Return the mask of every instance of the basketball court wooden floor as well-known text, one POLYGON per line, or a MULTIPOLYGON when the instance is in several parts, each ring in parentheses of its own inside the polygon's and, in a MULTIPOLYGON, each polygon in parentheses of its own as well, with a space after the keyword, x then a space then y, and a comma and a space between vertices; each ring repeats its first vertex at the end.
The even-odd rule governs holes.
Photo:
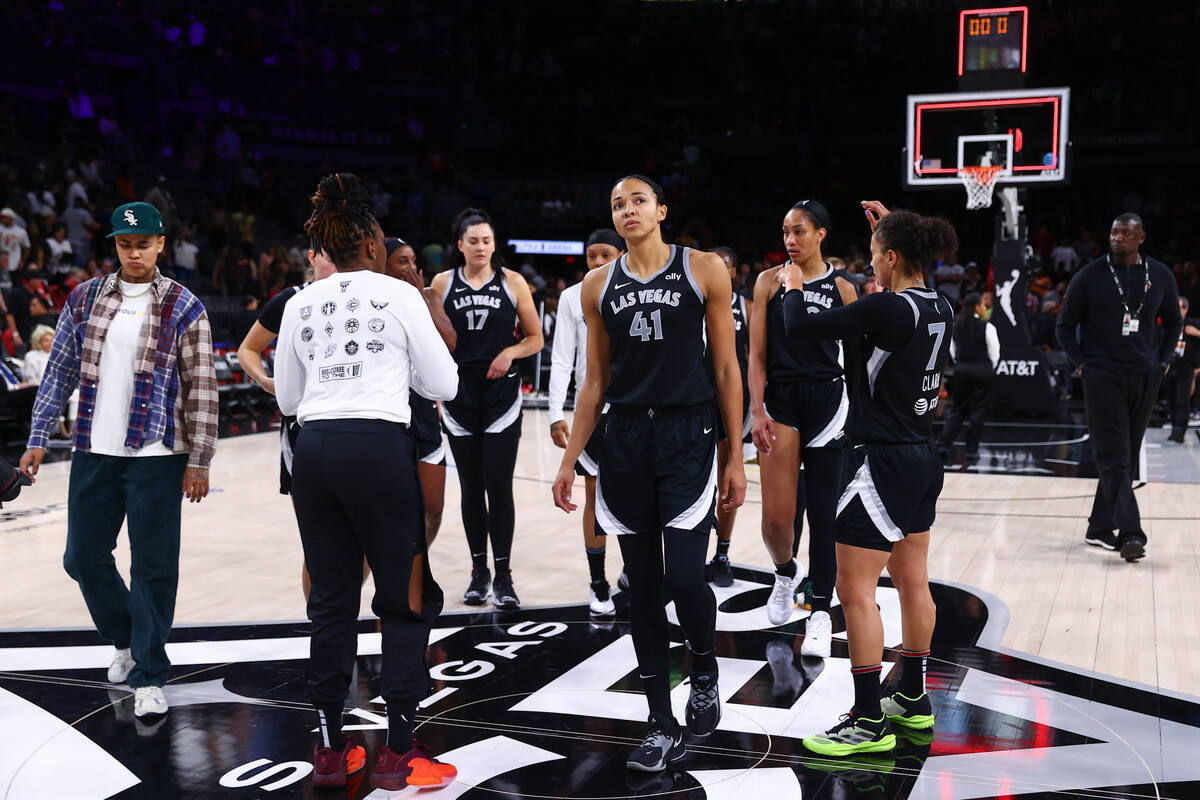
MULTIPOLYGON (((1132 565, 1082 542, 1095 480, 1052 476, 1019 467, 1046 455, 1020 456, 1011 434, 1004 449, 1020 474, 948 471, 930 562, 939 613, 929 682, 938 718, 932 737, 906 737, 890 756, 835 761, 807 755, 798 738, 831 725, 852 701, 844 632, 825 661, 799 657, 805 611, 781 627, 769 627, 763 608, 771 581, 760 539, 757 467, 747 466, 751 488, 734 537, 735 585, 718 591, 723 722, 715 735, 688 744, 688 755, 668 773, 644 778, 624 770, 624 754, 640 735, 644 718, 623 602, 615 621, 590 620, 579 520, 552 507, 548 488, 561 454, 549 441, 545 412, 528 411, 517 471, 518 525, 513 557, 515 582, 526 609, 506 614, 470 610, 459 602, 469 571, 452 469, 447 484, 447 514, 430 559, 449 600, 429 653, 433 691, 423 706, 421 736, 460 768, 459 781, 428 798, 561 797, 800 798, 1200 797, 1200 638, 1196 484, 1153 482, 1137 492, 1151 542, 1146 560, 1132 565)), ((277 493, 277 438, 262 434, 221 440, 212 474, 213 494, 200 506, 186 506, 169 714, 151 723, 133 718, 130 692, 103 682, 111 650, 92 633, 82 599, 61 568, 68 464, 46 465, 38 483, 0 513, 0 629, 0 798, 380 798, 392 796, 361 781, 340 792, 313 792, 309 781, 312 717, 304 703, 302 673, 308 645, 299 582, 300 547, 289 502, 277 493)), ((380 641, 373 619, 362 620, 357 680, 347 703, 347 726, 374 754, 386 727, 376 685, 380 641)), ((897 598, 885 577, 878 591, 890 648, 900 644, 897 598)), ((611 582, 621 567, 614 545, 607 560, 611 582)), ((682 703, 688 687, 679 681, 674 698, 682 703)), ((845 631, 836 605, 833 630, 845 631)))

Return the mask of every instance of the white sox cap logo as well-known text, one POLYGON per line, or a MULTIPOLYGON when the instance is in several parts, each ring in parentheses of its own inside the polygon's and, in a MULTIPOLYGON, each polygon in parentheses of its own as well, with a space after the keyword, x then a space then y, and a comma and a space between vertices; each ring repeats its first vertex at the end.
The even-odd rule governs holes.
POLYGON ((123 216, 127 223, 135 226, 139 224, 137 219, 132 210, 133 209, 126 209, 123 216))

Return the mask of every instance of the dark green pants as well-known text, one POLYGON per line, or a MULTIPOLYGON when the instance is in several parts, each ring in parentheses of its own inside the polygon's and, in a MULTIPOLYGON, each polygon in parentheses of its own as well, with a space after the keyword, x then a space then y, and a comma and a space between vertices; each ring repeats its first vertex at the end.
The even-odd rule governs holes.
POLYGON ((127 681, 131 687, 165 684, 170 666, 164 647, 172 625, 178 579, 182 486, 188 455, 134 458, 109 456, 78 451, 73 454, 70 474, 67 543, 63 561, 66 571, 79 585, 99 635, 119 648, 131 648, 136 665, 127 681), (131 554, 131 587, 127 587, 116 567, 113 553, 120 528, 127 517, 131 554))

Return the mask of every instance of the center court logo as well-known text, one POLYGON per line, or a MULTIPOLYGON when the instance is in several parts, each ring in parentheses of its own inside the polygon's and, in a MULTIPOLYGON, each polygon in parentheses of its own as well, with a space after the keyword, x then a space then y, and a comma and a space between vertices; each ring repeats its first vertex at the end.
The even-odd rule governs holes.
MULTIPOLYGON (((1152 779, 1163 797, 1195 797, 1200 778, 1194 755, 1200 730, 1180 720, 1200 719, 1200 702, 1174 698, 997 650, 1007 615, 994 598, 936 582, 931 588, 940 615, 928 681, 938 719, 932 739, 902 740, 895 752, 842 762, 811 757, 798 738, 833 724, 852 702, 853 690, 840 607, 834 606, 834 654, 826 660, 801 659, 796 650, 807 612, 797 611, 787 625, 767 629, 763 606, 772 586, 770 574, 736 567, 733 587, 715 589, 719 606, 717 642, 725 713, 716 733, 702 741, 688 740, 688 754, 664 774, 642 777, 623 768, 625 755, 644 730, 646 713, 621 593, 615 623, 590 619, 586 605, 531 609, 513 613, 444 615, 432 632, 429 658, 431 690, 418 711, 418 737, 460 770, 454 796, 465 800, 524 795, 592 798, 658 794, 670 798, 737 797, 750 785, 762 800, 847 797, 982 798, 1054 790, 1066 794, 1101 788, 1115 796, 1146 795, 1152 779), (870 782, 874 793, 856 793, 870 782)), ((47 631, 33 648, 17 634, 0 634, 0 692, 49 721, 75 718, 75 736, 53 736, 30 761, 43 764, 89 763, 89 797, 110 797, 134 787, 128 796, 295 800, 312 795, 309 783, 315 716, 305 700, 304 675, 309 642, 303 625, 178 629, 172 637, 173 679, 167 686, 170 725, 151 731, 132 717, 128 691, 97 684, 112 651, 75 631, 47 631), (163 769, 131 771, 121 763, 135 729, 143 748, 164 754, 163 769), (170 742, 182 730, 224 744, 197 760, 170 742), (20 678, 22 672, 64 680, 61 692, 20 678)), ((358 628, 359 678, 343 721, 348 735, 368 748, 368 762, 386 739, 387 717, 375 682, 381 651, 377 622, 363 619, 358 628)), ((887 671, 900 641, 898 594, 884 581, 877 595, 884 623, 887 671)), ((688 692, 684 647, 677 639, 670 652, 677 717, 688 692)), ((21 789, 21 759, 0 759, 0 784, 21 789)))

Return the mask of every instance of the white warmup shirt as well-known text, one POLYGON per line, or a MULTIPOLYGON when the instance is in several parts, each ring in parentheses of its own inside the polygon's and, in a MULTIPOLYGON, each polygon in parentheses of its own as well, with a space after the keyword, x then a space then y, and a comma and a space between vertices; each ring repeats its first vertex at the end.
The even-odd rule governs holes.
POLYGON ((409 388, 432 400, 454 399, 458 386, 457 366, 435 327, 424 300, 413 285, 378 273, 362 270, 337 274, 312 284, 286 304, 279 334, 275 365, 276 397, 282 413, 296 416, 301 424, 320 419, 378 419, 406 424, 410 422, 409 388))
POLYGON ((125 441, 128 433, 130 410, 133 397, 139 337, 142 328, 147 322, 147 315, 152 300, 150 283, 131 283, 121 280, 122 303, 110 324, 102 346, 91 436, 91 453, 125 457, 171 456, 175 453, 160 440, 145 443, 140 449, 125 447, 125 441))
POLYGON ((550 424, 564 420, 564 406, 571 375, 574 370, 577 393, 585 378, 587 355, 587 327, 581 304, 582 283, 577 283, 564 290, 560 296, 554 337, 552 346, 548 409, 550 424))
MULTIPOLYGON (((985 325, 985 339, 987 354, 994 370, 997 368, 1000 355, 1000 344, 995 326, 988 321, 985 325)), ((950 347, 950 357, 957 360, 956 346, 952 336, 950 347)), ((976 319, 980 318, 976 315, 976 319)))

